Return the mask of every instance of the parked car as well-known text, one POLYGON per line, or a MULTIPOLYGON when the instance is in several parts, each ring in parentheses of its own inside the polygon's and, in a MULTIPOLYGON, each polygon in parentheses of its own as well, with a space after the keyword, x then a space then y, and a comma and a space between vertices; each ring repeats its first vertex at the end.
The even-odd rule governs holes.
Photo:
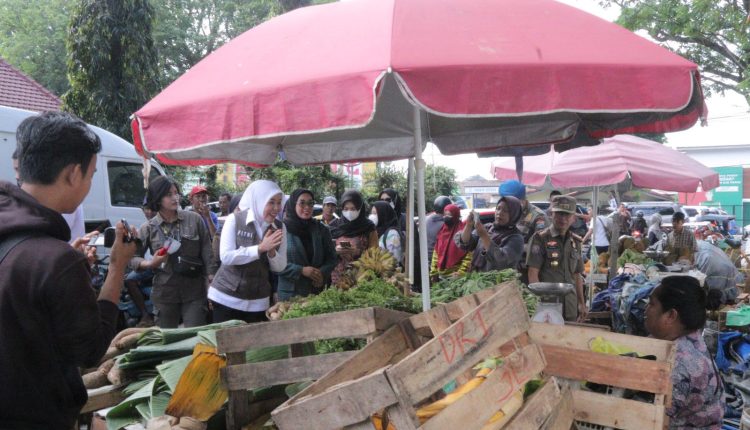
POLYGON ((626 202, 624 203, 626 207, 634 218, 639 210, 644 213, 644 218, 648 221, 653 214, 657 213, 661 215, 662 219, 662 225, 665 226, 671 227, 672 223, 672 217, 675 213, 680 212, 685 213, 687 219, 688 216, 686 212, 680 204, 672 202, 656 201, 648 201, 644 202, 626 202))

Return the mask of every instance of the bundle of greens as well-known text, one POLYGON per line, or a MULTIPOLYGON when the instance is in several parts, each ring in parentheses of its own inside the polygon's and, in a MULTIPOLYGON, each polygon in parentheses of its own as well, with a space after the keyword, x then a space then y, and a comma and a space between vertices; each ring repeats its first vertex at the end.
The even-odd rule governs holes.
POLYGON ((641 265, 648 266, 655 264, 656 263, 645 255, 639 252, 632 249, 625 249, 623 253, 619 257, 617 260, 618 267, 624 267, 625 264, 629 263, 641 265))

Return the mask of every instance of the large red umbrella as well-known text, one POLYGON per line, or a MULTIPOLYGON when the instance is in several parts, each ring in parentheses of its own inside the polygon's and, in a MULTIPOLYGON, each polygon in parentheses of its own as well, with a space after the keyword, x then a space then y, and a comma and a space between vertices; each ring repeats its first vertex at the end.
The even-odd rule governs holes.
MULTIPOLYGON (((703 190, 709 190, 720 186, 718 173, 686 155, 658 142, 629 135, 619 135, 611 138, 605 138, 599 146, 588 148, 578 148, 562 153, 551 151, 542 155, 524 158, 523 182, 528 185, 541 186, 548 184, 558 188, 571 188, 613 185, 629 180, 634 187, 683 192, 695 192, 699 186, 703 190)), ((500 180, 518 179, 514 159, 510 158, 494 163, 492 167, 493 176, 500 180)))
POLYGON ((596 139, 626 132, 667 132, 691 127, 705 110, 696 65, 618 26, 564 4, 549 0, 355 0, 303 8, 270 20, 242 34, 201 61, 133 115, 136 147, 172 164, 191 164, 205 160, 232 160, 246 163, 271 164, 280 152, 296 164, 352 160, 407 158, 416 155, 413 143, 415 121, 421 121, 420 128, 446 155, 521 146, 523 154, 547 152, 550 143, 568 142, 568 147, 596 143, 596 139), (413 106, 419 107, 422 118, 412 116, 413 106))
MULTIPOLYGON (((566 5, 550 0, 354 0, 301 8, 256 26, 209 55, 134 114, 133 125, 136 149, 171 164, 196 164, 223 161, 271 165, 280 154, 296 165, 341 161, 415 158, 421 249, 422 285, 428 285, 424 212, 424 163, 421 158, 425 140, 433 141, 443 154, 490 151, 505 148, 503 154, 545 153, 553 142, 559 150, 597 142, 599 138, 627 132, 664 132, 690 128, 705 111, 696 65, 620 27, 566 5)), ((429 307, 429 289, 425 289, 424 304, 429 307)))

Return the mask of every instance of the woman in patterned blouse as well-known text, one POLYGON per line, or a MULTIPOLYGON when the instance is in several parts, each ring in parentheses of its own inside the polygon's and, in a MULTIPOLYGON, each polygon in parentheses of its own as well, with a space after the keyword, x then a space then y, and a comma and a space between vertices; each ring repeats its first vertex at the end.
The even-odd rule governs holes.
POLYGON ((717 309, 720 302, 720 295, 714 290, 709 291, 708 297, 695 278, 688 276, 671 276, 662 280, 660 285, 653 290, 646 311, 645 326, 654 338, 673 341, 676 349, 674 367, 672 373, 672 403, 666 412, 670 419, 669 429, 694 429, 717 430, 721 428, 724 406, 722 385, 717 368, 708 352, 700 331, 704 327, 706 319, 706 309, 717 309))

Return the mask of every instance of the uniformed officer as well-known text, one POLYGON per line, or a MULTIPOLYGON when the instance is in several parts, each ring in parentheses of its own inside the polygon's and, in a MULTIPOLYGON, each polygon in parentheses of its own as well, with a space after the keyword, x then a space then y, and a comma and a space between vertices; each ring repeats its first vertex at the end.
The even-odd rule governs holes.
POLYGON ((576 198, 562 195, 554 197, 551 205, 553 216, 552 225, 540 232, 534 234, 529 242, 530 247, 526 262, 528 269, 529 283, 540 282, 560 282, 573 284, 575 288, 574 292, 565 297, 564 312, 564 318, 568 321, 582 321, 588 312, 585 302, 582 274, 584 269, 581 254, 581 243, 569 230, 575 218, 576 208, 576 198))

